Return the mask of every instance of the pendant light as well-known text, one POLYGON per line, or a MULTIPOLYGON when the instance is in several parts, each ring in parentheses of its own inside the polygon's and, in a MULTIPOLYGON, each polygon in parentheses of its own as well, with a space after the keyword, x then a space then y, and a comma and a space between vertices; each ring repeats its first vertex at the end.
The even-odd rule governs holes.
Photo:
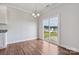
POLYGON ((33 17, 35 18, 40 16, 39 11, 38 13, 36 9, 32 14, 33 17))
POLYGON ((37 10, 37 5, 35 5, 36 7, 35 6, 32 14, 32 15, 35 19, 36 18, 40 16, 40 14, 37 10))

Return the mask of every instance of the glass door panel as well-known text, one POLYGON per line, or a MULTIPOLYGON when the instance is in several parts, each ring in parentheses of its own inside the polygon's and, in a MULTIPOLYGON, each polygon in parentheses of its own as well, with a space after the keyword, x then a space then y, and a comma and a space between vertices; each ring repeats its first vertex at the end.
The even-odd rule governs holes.
POLYGON ((57 37, 58 25, 58 17, 52 17, 54 18, 50 18, 50 40, 53 41, 57 41, 57 37))
POLYGON ((49 39, 49 20, 47 19, 43 21, 44 33, 44 39, 47 40, 49 39))

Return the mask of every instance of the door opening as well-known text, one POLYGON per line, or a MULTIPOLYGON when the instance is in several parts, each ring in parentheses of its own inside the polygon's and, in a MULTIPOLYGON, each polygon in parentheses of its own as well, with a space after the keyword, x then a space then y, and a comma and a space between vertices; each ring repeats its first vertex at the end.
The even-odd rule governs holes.
POLYGON ((57 16, 43 20, 43 36, 44 40, 49 41, 56 43, 60 42, 59 41, 58 39, 59 39, 58 35, 59 35, 58 31, 59 33, 59 21, 58 16, 57 16))

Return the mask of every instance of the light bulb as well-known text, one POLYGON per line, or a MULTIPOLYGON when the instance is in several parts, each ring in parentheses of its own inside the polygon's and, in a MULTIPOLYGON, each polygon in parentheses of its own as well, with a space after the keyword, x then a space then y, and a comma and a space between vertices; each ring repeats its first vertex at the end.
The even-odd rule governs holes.
POLYGON ((39 12, 38 14, 37 12, 37 16, 40 16, 39 12))
POLYGON ((35 16, 35 13, 32 13, 32 16, 35 16))

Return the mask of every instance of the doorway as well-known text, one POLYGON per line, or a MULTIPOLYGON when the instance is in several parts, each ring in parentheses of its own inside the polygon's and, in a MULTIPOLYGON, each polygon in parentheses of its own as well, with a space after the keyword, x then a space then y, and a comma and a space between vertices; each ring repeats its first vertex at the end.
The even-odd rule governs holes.
POLYGON ((43 20, 43 36, 44 40, 49 41, 55 43, 59 43, 59 17, 57 16, 53 16, 55 17, 46 18, 48 19, 43 20))

